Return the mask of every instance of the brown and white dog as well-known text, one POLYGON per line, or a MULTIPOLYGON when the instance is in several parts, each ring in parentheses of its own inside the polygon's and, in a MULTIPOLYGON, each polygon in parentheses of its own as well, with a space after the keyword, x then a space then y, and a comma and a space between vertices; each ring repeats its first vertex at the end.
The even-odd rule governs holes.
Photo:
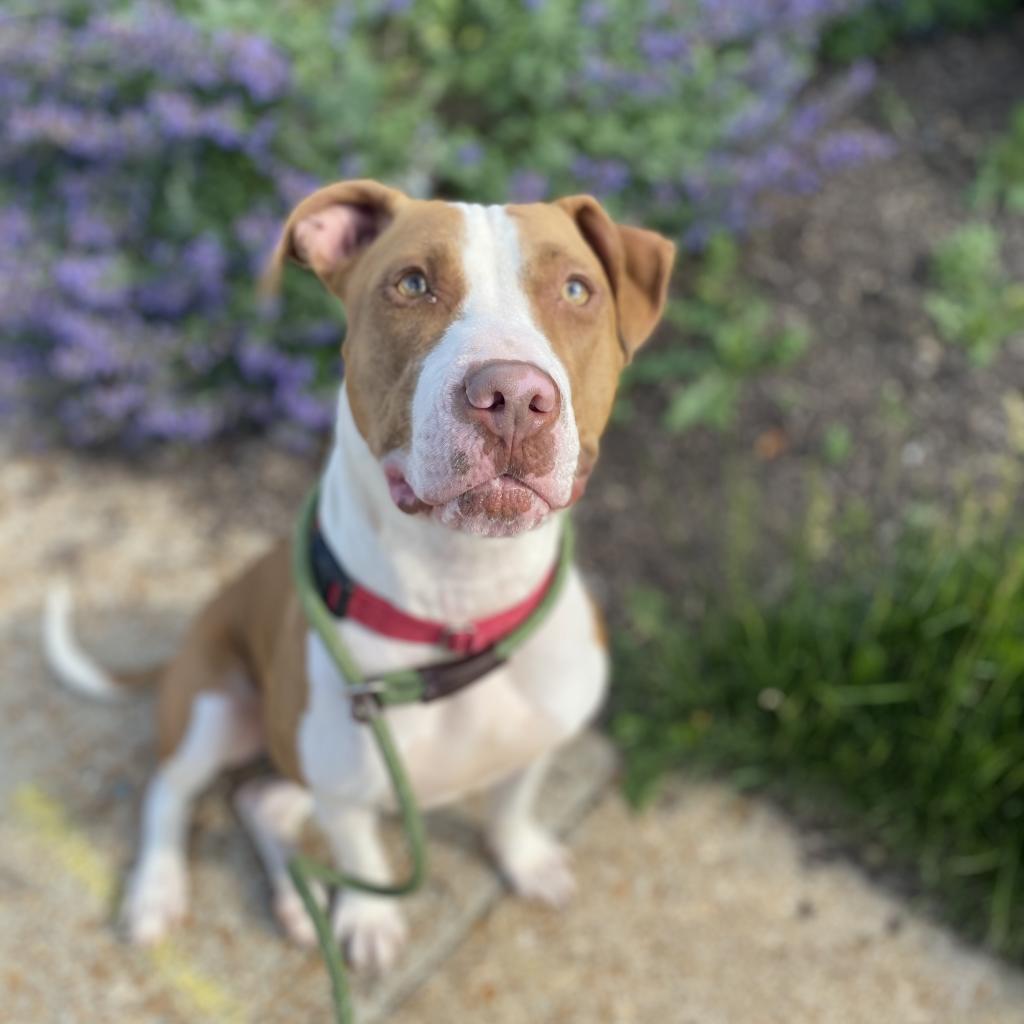
MULTIPOLYGON (((541 588, 556 561, 564 512, 581 494, 594 464, 622 369, 656 326, 664 305, 675 247, 655 233, 614 223, 595 199, 579 195, 547 204, 486 206, 415 200, 371 180, 324 187, 300 203, 289 218, 273 259, 272 278, 288 259, 310 269, 345 306, 348 322, 334 445, 320 484, 319 527, 329 549, 358 584, 406 614, 459 627, 513 607, 541 588)), ((126 892, 122 916, 135 942, 154 943, 185 915, 187 901, 186 836, 193 799, 222 770, 268 751, 281 777, 243 784, 237 803, 268 871, 281 924, 292 939, 311 944, 315 936, 285 869, 299 831, 312 811, 340 869, 384 882, 390 873, 378 835, 378 815, 391 806, 389 784, 368 730, 353 717, 344 684, 320 640, 307 628, 290 577, 288 543, 280 543, 211 600, 189 630, 178 655, 161 671, 158 722, 160 762, 145 795, 140 852, 126 892)), ((565 851, 533 821, 531 807, 550 755, 593 718, 606 688, 607 660, 600 627, 579 575, 573 570, 551 613, 508 662, 472 686, 434 703, 397 706, 386 712, 419 801, 428 808, 487 787, 494 795, 488 838, 500 868, 517 892, 558 905, 574 890, 565 851)), ((347 892, 335 910, 335 928, 354 966, 382 970, 394 960, 406 933, 397 901, 347 892)), ((45 618, 46 649, 55 674, 75 689, 102 696, 117 694, 131 681, 99 668, 74 642, 67 591, 53 594, 45 618)), ((368 675, 451 658, 440 646, 393 639, 345 617, 336 627, 368 675)))

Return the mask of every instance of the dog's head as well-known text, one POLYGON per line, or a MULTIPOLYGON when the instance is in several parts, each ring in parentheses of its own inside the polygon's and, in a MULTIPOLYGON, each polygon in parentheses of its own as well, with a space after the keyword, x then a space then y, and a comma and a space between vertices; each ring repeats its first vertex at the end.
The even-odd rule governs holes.
POLYGON ((594 464, 621 370, 654 328, 662 312, 674 256, 673 243, 653 232, 615 224, 595 199, 580 195, 545 204, 482 206, 415 200, 373 181, 351 181, 324 187, 301 202, 290 215, 272 260, 271 280, 289 259, 312 270, 346 308, 348 327, 343 346, 347 395, 357 427, 380 464, 395 504, 406 513, 431 515, 450 527, 484 535, 509 536, 537 526, 551 510, 566 507, 581 495, 594 464))

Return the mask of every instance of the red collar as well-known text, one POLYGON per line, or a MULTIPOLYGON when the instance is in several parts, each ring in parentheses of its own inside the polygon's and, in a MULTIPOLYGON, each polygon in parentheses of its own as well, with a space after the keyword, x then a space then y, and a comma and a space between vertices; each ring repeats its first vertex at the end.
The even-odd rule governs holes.
POLYGON ((380 634, 404 641, 443 646, 458 654, 474 654, 492 646, 528 619, 546 594, 555 576, 554 567, 537 589, 520 602, 496 614, 458 626, 410 615, 351 579, 331 552, 319 528, 315 526, 311 542, 311 556, 315 583, 323 601, 335 617, 352 619, 380 634))

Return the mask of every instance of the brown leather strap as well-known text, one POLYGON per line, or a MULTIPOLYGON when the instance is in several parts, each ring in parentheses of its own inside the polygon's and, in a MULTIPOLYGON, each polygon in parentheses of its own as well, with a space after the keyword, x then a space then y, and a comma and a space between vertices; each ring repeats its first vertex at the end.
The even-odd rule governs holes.
POLYGON ((500 656, 493 646, 462 658, 424 667, 419 670, 424 682, 423 702, 427 702, 448 696, 470 685, 505 662, 504 658, 500 656))

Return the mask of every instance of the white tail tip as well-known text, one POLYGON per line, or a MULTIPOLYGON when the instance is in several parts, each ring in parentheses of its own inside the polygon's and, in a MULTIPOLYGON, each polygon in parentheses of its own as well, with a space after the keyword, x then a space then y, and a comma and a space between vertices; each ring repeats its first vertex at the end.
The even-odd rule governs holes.
POLYGON ((43 617, 43 642, 46 659, 51 669, 63 685, 76 692, 97 698, 109 700, 123 697, 123 691, 113 678, 91 659, 78 643, 73 632, 71 620, 72 600, 70 587, 65 581, 53 586, 47 596, 43 617))

